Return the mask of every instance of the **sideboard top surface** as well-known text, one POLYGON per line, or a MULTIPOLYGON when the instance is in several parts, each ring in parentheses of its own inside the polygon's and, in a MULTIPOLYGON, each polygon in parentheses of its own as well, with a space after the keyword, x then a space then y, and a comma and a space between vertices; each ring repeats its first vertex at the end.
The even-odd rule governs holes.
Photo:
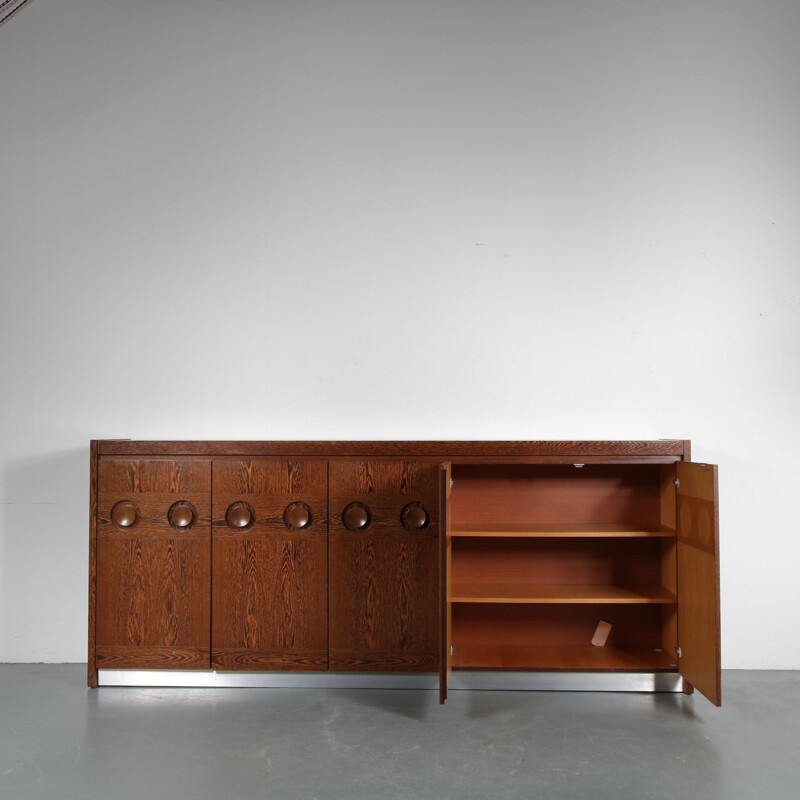
POLYGON ((343 458, 382 457, 458 460, 488 459, 581 458, 590 459, 660 460, 671 461, 689 459, 689 442, 684 440, 550 441, 235 441, 96 440, 92 443, 97 455, 102 456, 267 456, 343 458))

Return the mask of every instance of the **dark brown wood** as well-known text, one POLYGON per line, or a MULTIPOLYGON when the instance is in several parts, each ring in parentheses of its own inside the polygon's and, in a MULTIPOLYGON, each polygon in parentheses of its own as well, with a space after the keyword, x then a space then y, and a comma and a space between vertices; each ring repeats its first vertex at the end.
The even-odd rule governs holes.
POLYGON ((446 702, 452 671, 451 641, 452 625, 452 612, 451 589, 452 585, 451 566, 452 541, 450 519, 451 473, 451 465, 448 461, 440 467, 440 492, 439 497, 440 519, 440 638, 441 642, 439 687, 440 705, 446 702))
POLYGON ((208 668, 210 664, 210 502, 211 474, 210 461, 197 459, 167 460, 99 458, 96 522, 95 666, 100 667, 145 668, 208 668), (179 531, 172 527, 168 518, 169 508, 177 501, 189 502, 198 513, 192 525, 179 531), (112 520, 111 509, 122 500, 134 504, 140 510, 135 523, 121 530, 112 520))
POLYGON ((439 469, 437 464, 407 460, 375 461, 332 461, 329 466, 330 574, 330 664, 331 670, 410 671, 437 671, 439 666, 439 469), (402 509, 410 502, 422 503, 429 515, 430 523, 424 530, 406 531, 401 522, 402 509), (343 510, 354 501, 362 503, 370 509, 370 524, 366 530, 349 531, 342 518, 343 510))
POLYGON ((319 460, 254 459, 218 459, 213 461, 213 587, 212 666, 218 670, 323 670, 327 668, 327 462, 319 460), (244 527, 227 509, 245 503, 253 517, 244 527), (292 527, 291 521, 299 503, 309 512, 310 522, 301 527, 292 527))
POLYGON ((716 706, 721 705, 721 654, 719 582, 718 482, 716 466, 682 462, 675 466, 679 484, 677 491, 678 637, 682 654, 679 662, 681 675, 716 706))
POLYGON ((508 458, 570 458, 577 456, 588 462, 591 458, 608 459, 618 458, 675 460, 683 458, 686 444, 683 440, 603 441, 169 441, 103 440, 98 442, 99 455, 185 456, 189 455, 222 456, 353 458, 405 458, 461 461, 465 459, 508 458))
POLYGON ((440 671, 440 700, 446 699, 450 668, 587 669, 675 669, 675 645, 682 645, 681 674, 719 703, 719 591, 715 471, 712 546, 705 522, 676 535, 681 506, 692 519, 710 508, 707 488, 695 496, 690 472, 685 501, 677 498, 673 481, 690 457, 689 441, 472 441, 164 442, 107 440, 92 442, 88 684, 97 685, 97 667, 343 670, 440 671), (591 639, 600 619, 612 625, 607 647, 592 648, 591 639), (189 492, 186 481, 199 470, 207 476, 189 492), (449 501, 450 481, 441 461, 450 463, 455 486, 449 501), (213 525, 210 495, 212 457, 214 486, 213 525))
POLYGON ((207 669, 209 665, 209 648, 187 648, 167 646, 163 647, 147 646, 120 646, 106 645, 99 649, 97 660, 100 669, 120 668, 129 668, 133 666, 138 669, 207 669))
POLYGON ((98 683, 98 678, 96 658, 96 609, 97 551, 96 547, 97 537, 97 499, 98 477, 98 441, 90 441, 90 498, 89 521, 89 588, 88 611, 88 648, 87 683, 89 687, 96 687, 98 683))

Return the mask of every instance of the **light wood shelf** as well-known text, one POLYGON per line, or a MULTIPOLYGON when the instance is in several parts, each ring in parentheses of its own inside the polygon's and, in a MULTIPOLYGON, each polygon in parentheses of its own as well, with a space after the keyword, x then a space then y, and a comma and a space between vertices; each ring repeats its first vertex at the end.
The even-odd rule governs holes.
POLYGON ((587 524, 583 523, 571 524, 567 523, 551 524, 499 524, 485 525, 453 522, 451 534, 453 537, 516 538, 675 538, 675 529, 666 526, 655 529, 649 529, 637 526, 618 524, 587 524))
POLYGON ((651 586, 569 585, 494 584, 486 583, 452 584, 450 600, 454 603, 516 603, 539 604, 668 604, 677 602, 675 594, 662 586, 651 586))
POLYGON ((583 670, 656 671, 677 671, 676 655, 663 650, 643 648, 596 647, 590 644, 560 646, 463 644, 455 643, 452 659, 453 667, 465 669, 510 669, 579 671, 583 670))

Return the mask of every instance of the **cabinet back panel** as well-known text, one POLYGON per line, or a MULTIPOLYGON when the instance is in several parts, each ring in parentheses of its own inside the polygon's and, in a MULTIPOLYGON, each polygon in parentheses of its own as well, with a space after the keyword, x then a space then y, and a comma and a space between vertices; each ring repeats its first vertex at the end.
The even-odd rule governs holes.
POLYGON ((499 646, 589 646, 598 624, 601 620, 610 623, 612 627, 606 646, 644 648, 662 648, 662 611, 656 606, 611 605, 595 604, 590 605, 502 606, 502 613, 498 613, 499 605, 486 606, 479 604, 456 604, 452 609, 453 621, 452 642, 457 651, 459 646, 480 645, 499 646))
POLYGON ((661 471, 659 465, 615 465, 586 463, 581 469, 571 465, 453 465, 454 484, 451 497, 452 525, 465 524, 613 524, 634 525, 657 530, 661 524, 661 471))
POLYGON ((662 585, 662 543, 656 539, 522 539, 476 538, 472 539, 454 539, 452 546, 452 583, 478 584, 482 583, 543 585, 562 584, 627 586, 632 585, 662 585))

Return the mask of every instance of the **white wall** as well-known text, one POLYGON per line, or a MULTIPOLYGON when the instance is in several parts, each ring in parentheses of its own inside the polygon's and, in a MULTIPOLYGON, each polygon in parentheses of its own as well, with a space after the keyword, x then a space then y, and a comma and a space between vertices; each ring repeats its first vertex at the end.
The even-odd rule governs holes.
POLYGON ((800 4, 789 0, 671 2, 547 0, 264 1, 36 0, 0 29, 0 331, 0 494, 0 661, 85 661, 89 438, 692 438, 695 458, 720 463, 724 667, 800 667, 796 614, 800 545, 798 501, 800 304, 800 4))

